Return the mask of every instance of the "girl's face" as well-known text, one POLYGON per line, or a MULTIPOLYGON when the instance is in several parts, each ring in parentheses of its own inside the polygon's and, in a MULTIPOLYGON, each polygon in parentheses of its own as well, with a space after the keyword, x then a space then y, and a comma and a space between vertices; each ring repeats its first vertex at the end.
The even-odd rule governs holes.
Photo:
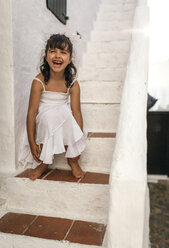
POLYGON ((46 60, 48 63, 51 71, 52 70, 54 72, 59 72, 64 71, 66 67, 71 61, 71 57, 69 52, 67 48, 66 46, 66 48, 62 50, 63 49, 53 48, 49 48, 47 52, 46 60))

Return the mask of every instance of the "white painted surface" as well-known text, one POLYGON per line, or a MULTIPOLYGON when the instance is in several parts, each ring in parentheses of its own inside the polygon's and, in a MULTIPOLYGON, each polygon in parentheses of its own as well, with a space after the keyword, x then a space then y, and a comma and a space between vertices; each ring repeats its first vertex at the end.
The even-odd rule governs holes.
POLYGON ((123 3, 127 4, 129 3, 129 4, 137 2, 134 0, 104 0, 104 3, 107 4, 117 4, 115 5, 121 4, 125 4, 123 3))
POLYGON ((15 212, 15 208, 19 211, 32 213, 38 215, 58 217, 72 219, 90 221, 100 223, 106 223, 107 221, 108 210, 109 192, 109 185, 90 184, 76 183, 63 182, 46 180, 41 180, 31 181, 30 179, 22 178, 8 178, 7 182, 8 192, 8 197, 7 202, 8 210, 15 212))
POLYGON ((107 4, 103 2, 102 7, 100 11, 100 13, 102 13, 106 11, 109 12, 113 12, 126 11, 133 10, 135 8, 136 4, 135 2, 133 3, 126 4, 122 3, 119 3, 117 0, 117 4, 111 4, 113 5, 107 4))
POLYGON ((58 20, 46 7, 46 0, 22 0, 13 0, 13 35, 14 39, 13 43, 14 55, 14 65, 15 87, 15 91, 14 95, 15 99, 15 132, 16 154, 16 164, 22 136, 24 131, 27 108, 30 87, 33 77, 39 72, 40 59, 42 56, 42 50, 44 49, 45 43, 51 34, 56 33, 66 33, 73 41, 75 51, 74 54, 75 64, 79 67, 82 57, 82 56, 86 49, 86 44, 90 37, 90 32, 93 27, 96 16, 101 0, 67 0, 67 14, 69 18, 67 25, 61 24, 58 20), (79 39, 79 36, 73 35, 78 31, 81 35, 82 39, 79 39))
POLYGON ((129 11, 131 10, 127 11, 123 11, 117 12, 119 11, 114 12, 112 16, 112 12, 108 13, 106 13, 106 16, 104 12, 100 12, 98 16, 98 20, 109 21, 107 22, 112 21, 118 20, 120 21, 125 19, 130 20, 133 18, 133 10, 129 11))
POLYGON ((128 248, 148 248, 148 241, 147 236, 149 231, 148 228, 148 216, 147 212, 149 208, 148 201, 146 167, 146 121, 147 89, 148 54, 148 40, 144 33, 144 29, 148 22, 148 8, 145 4, 145 1, 138 1, 139 4, 136 9, 134 21, 134 29, 129 60, 127 68, 127 72, 123 90, 118 128, 114 154, 113 158, 110 183, 110 203, 108 229, 108 248, 119 248, 123 247, 128 248))
MULTIPOLYGON (((130 41, 120 40, 122 41, 117 41, 111 40, 113 41, 109 41, 106 45, 105 47, 105 42, 96 41, 92 42, 90 40, 90 43, 88 45, 88 52, 93 53, 100 53, 99 51, 103 52, 101 53, 109 51, 111 53, 116 53, 118 52, 120 54, 124 52, 128 52, 129 50, 130 45, 130 41)), ((105 24, 106 23, 101 24, 104 26, 105 24)), ((110 24, 110 26, 109 29, 111 26, 110 24)))
POLYGON ((153 96, 154 98, 158 99, 156 103, 151 109, 151 111, 169 111, 169 59, 165 61, 158 61, 160 62, 150 64, 148 90, 149 94, 153 96))
POLYGON ((112 55, 108 50, 105 54, 105 52, 102 52, 95 54, 94 53, 87 56, 84 55, 83 60, 83 64, 85 64, 90 67, 92 67, 94 63, 95 67, 95 69, 97 69, 105 67, 105 65, 110 65, 112 67, 119 67, 126 66, 128 58, 128 53, 121 53, 119 57, 118 51, 112 55))
POLYGON ((0 3, 1 10, 0 21, 0 31, 1 29, 0 36, 1 43, 0 50, 0 58, 1 56, 0 65, 1 70, 0 77, 0 142, 0 172, 15 171, 15 155, 14 151, 15 147, 14 142, 14 108, 13 85, 14 81, 13 76, 13 54, 12 31, 12 18, 11 13, 12 9, 11 4, 11 0, 3 1, 1 0, 0 3))
POLYGON ((84 82, 80 82, 81 94, 81 102, 83 103, 87 102, 94 103, 120 103, 122 87, 122 83, 117 81, 113 82, 109 81, 101 82, 101 83, 98 81, 89 81, 84 82), (93 89, 94 87, 94 91, 93 89))
MULTIPOLYGON (((135 67, 129 68, 125 85, 125 90, 128 89, 127 94, 123 96, 123 103, 121 119, 127 121, 124 126, 120 124, 118 134, 118 141, 117 141, 115 158, 113 163, 114 169, 111 176, 111 195, 112 199, 110 209, 111 226, 109 226, 108 241, 109 248, 135 248, 139 248, 143 242, 140 238, 137 231, 143 232, 144 231, 136 228, 133 232, 133 227, 145 226, 145 234, 147 234, 147 226, 144 222, 145 194, 146 188, 145 167, 143 170, 141 161, 145 163, 145 136, 142 132, 143 139, 139 140, 141 146, 143 143, 143 151, 137 148, 135 141, 139 136, 138 132, 145 125, 144 121, 143 126, 139 123, 135 122, 135 118, 142 121, 143 115, 139 116, 140 111, 146 106, 145 99, 141 101, 142 107, 137 109, 137 104, 133 105, 133 96, 141 97, 145 92, 146 86, 141 82, 139 86, 134 84, 138 74, 133 76, 132 71, 138 68, 145 73, 145 72, 136 62, 135 67), (139 162, 135 156, 134 151, 139 153, 139 162), (138 173, 136 175, 132 174, 134 170, 138 173), (138 213, 140 207, 142 211, 138 213), (135 112, 132 116, 129 114, 135 112), (137 172, 135 169, 137 164, 137 172)), ((8 203, 8 209, 18 209, 24 212, 26 211, 34 213, 45 214, 55 216, 57 207, 57 215, 68 217, 70 215, 75 218, 84 219, 89 219, 93 221, 101 221, 105 222, 106 218, 108 203, 108 185, 103 186, 99 185, 76 185, 68 183, 52 182, 42 181, 38 180, 32 183, 29 179, 9 178, 8 183, 9 194, 8 203), (64 211, 59 207, 64 205, 64 211), (67 202, 63 202, 63 195, 67 202), (43 204, 48 204, 44 209, 43 204), (73 201, 76 195, 76 199, 73 203, 73 201), (86 198, 88 203, 84 202, 86 198), (38 202, 37 198, 41 199, 38 202)), ((115 131, 117 123, 114 123, 113 118, 118 115, 119 109, 115 109, 105 104, 96 104, 92 108, 90 104, 81 104, 86 116, 84 119, 90 118, 89 122, 91 126, 89 131, 93 130, 105 131, 105 126, 107 131, 115 131), (106 119, 105 123, 99 116, 100 113, 106 119), (96 120, 91 120, 91 116, 96 116, 96 120), (98 124, 94 125, 97 119, 98 124)), ((53 248, 57 246, 60 248, 74 247, 90 247, 76 244, 71 244, 63 242, 53 241, 49 242, 45 240, 8 234, 0 234, 0 243, 5 248, 13 248, 13 244, 18 248, 23 247, 24 241, 24 248, 31 247, 45 247, 53 248)), ((110 161, 113 144, 112 139, 106 139, 102 142, 95 139, 91 139, 93 143, 91 149, 84 151, 90 155, 85 157, 91 160, 89 164, 93 162, 95 155, 100 162, 100 169, 102 163, 105 168, 105 160, 110 161), (104 153, 103 145, 107 147, 107 153, 104 153), (99 151, 102 157, 97 157, 99 151), (92 158, 94 152, 95 147, 95 153, 92 158)), ((129 46, 129 41, 109 42, 109 46, 96 41, 91 43, 90 50, 93 45, 93 50, 99 48, 98 43, 106 50, 114 51, 121 48, 128 52, 129 46)), ((22 78, 26 75, 28 81, 30 72, 34 72, 31 65, 27 67, 22 66, 23 71, 22 78)), ((107 71, 105 70, 104 78, 98 79, 97 73, 94 80, 107 82, 107 71)), ((135 52, 131 57, 131 60, 137 61, 135 52)), ((25 98, 29 83, 27 81, 25 95, 22 97, 25 98)), ((116 82, 115 78, 109 77, 112 83, 116 82)), ((109 0, 105 0, 106 3, 112 2, 116 3, 117 1, 109 0)), ((22 86, 18 80, 18 92, 22 86)), ((21 76, 21 70, 18 68, 17 74, 21 76)), ((85 75, 83 83, 87 80, 89 76, 85 75)), ((140 57, 143 59, 142 48, 140 57)), ((129 0, 126 2, 133 2, 133 0, 129 0)), ((22 128, 22 118, 20 124, 22 128)), ((93 248, 98 246, 89 246, 93 248)), ((17 122, 19 126, 19 118, 17 122)), ((118 2, 124 2, 120 0, 118 2)))
MULTIPOLYGON (((79 162, 81 167, 84 171, 96 172, 101 173, 110 173, 112 158, 112 156, 114 148, 115 138, 88 138, 86 147, 80 158, 79 162), (99 156, 103 154, 105 155, 103 156, 99 156)), ((55 168, 62 169, 70 170, 70 166, 68 166, 67 161, 63 154, 59 155, 56 155, 54 161, 53 166, 52 164, 51 168, 55 168)))
POLYGON ((149 68, 148 91, 151 95, 158 99, 155 105, 151 109, 151 111, 169 111, 169 45, 168 47, 169 39, 168 27, 169 19, 168 13, 169 9, 169 4, 168 0, 149 0, 148 2, 150 10, 150 23, 149 30, 150 42, 150 51, 149 68))
POLYGON ((27 236, 2 233, 0 233, 0 246, 4 248, 15 248, 13 247, 19 248, 23 248, 23 244, 24 244, 24 248, 38 248, 36 247, 45 248, 86 248, 100 248, 100 246, 86 245, 84 245, 76 243, 71 243, 67 241, 47 240, 39 238, 31 237, 27 236))
POLYGON ((117 41, 124 40, 128 40, 130 36, 130 32, 128 31, 114 31, 106 32, 102 31, 98 32, 96 31, 92 33, 91 37, 91 41, 99 41, 97 40, 104 41, 108 41, 112 40, 116 41, 119 40, 117 41))
POLYGON ((2 198, 0 198, 0 206, 4 205, 6 203, 6 199, 2 198))
POLYGON ((159 180, 169 180, 169 177, 166 175, 148 175, 148 182, 152 183, 150 182, 158 183, 159 180))
POLYGON ((84 125, 88 131, 93 132, 116 132, 118 122, 119 112, 119 104, 91 104, 85 103, 81 105, 82 112, 84 120, 84 125))
POLYGON ((89 81, 89 80, 93 81, 97 79, 99 81, 123 81, 125 77, 126 68, 122 67, 117 68, 115 67, 100 68, 99 70, 94 70, 93 68, 89 67, 82 67, 84 68, 80 69, 79 75, 79 79, 89 81))
POLYGON ((116 20, 115 21, 114 20, 112 24, 112 22, 104 21, 105 22, 101 21, 97 21, 95 25, 95 30, 97 31, 101 30, 99 31, 108 31, 108 33, 111 28, 111 31, 118 31, 119 29, 124 30, 129 30, 127 29, 131 28, 132 21, 131 20, 127 20, 123 21, 123 20, 119 22, 120 21, 116 20))

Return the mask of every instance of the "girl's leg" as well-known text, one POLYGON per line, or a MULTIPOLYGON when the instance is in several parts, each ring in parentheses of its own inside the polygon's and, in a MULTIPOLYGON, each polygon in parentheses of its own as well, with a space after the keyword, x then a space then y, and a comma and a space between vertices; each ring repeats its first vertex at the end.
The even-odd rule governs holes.
POLYGON ((79 156, 74 158, 70 158, 66 159, 68 160, 68 163, 72 169, 72 172, 75 178, 83 178, 85 174, 82 170, 79 165, 78 160, 80 157, 81 156, 79 156))
MULTIPOLYGON (((29 173, 29 177, 31 180, 35 180, 41 176, 48 167, 48 164, 41 163, 41 164, 34 169, 31 169, 29 173)), ((41 143, 40 145, 41 151, 43 146, 41 143)))

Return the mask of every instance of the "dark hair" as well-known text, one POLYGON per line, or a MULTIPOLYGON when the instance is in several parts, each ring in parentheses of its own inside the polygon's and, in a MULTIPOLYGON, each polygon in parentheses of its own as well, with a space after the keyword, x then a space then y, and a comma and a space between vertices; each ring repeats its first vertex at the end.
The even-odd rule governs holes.
MULTIPOLYGON (((53 34, 55 35, 51 35, 47 42, 45 49, 45 53, 42 64, 41 63, 40 70, 44 77, 45 85, 49 81, 50 75, 50 68, 48 63, 46 60, 47 52, 50 47, 52 49, 57 48, 63 50, 64 50, 66 47, 70 54, 70 56, 72 56, 73 48, 73 46, 70 40, 67 36, 59 34, 53 34)), ((70 87, 71 84, 76 75, 76 73, 77 71, 75 66, 71 60, 71 63, 67 65, 64 72, 65 76, 66 84, 67 87, 70 87)))

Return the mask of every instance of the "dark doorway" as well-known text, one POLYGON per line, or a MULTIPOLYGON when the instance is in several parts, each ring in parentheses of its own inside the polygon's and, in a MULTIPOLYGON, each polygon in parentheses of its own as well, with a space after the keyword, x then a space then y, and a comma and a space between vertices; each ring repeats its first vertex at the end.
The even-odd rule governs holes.
POLYGON ((148 145, 147 160, 148 174, 165 174, 169 175, 169 112, 148 112, 147 121, 147 133, 148 145))

